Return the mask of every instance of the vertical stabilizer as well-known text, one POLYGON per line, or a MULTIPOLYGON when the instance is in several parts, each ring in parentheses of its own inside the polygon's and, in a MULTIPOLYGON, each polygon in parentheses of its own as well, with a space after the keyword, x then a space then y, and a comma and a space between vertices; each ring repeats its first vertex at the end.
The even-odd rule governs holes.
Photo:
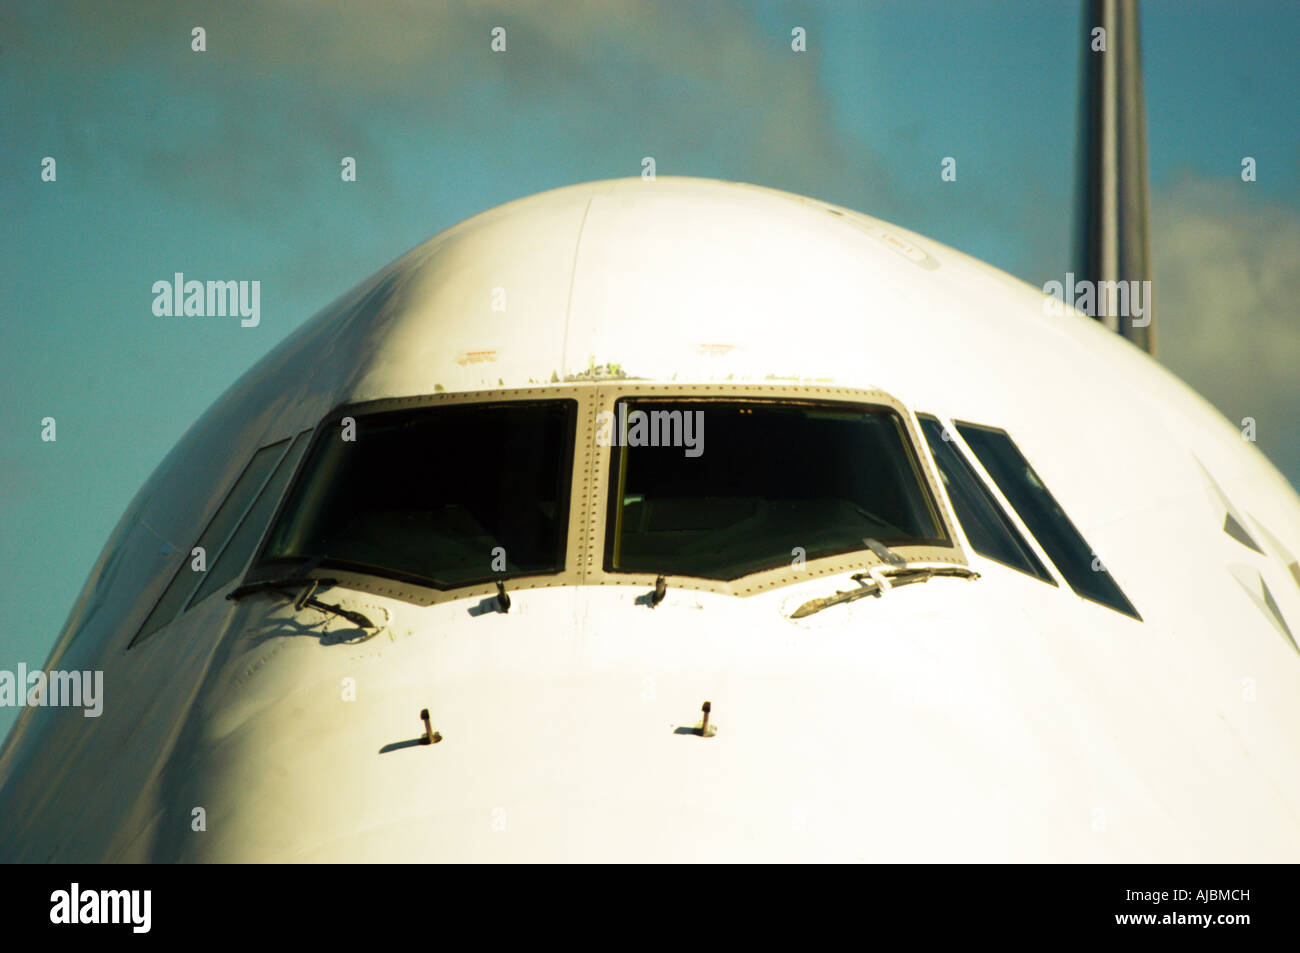
POLYGON ((1084 25, 1082 173, 1080 187, 1078 277, 1093 282, 1096 289, 1094 316, 1150 354, 1155 352, 1155 329, 1150 297, 1149 215, 1145 121, 1137 0, 1085 0, 1084 25), (1128 282, 1126 297, 1107 282, 1128 282))

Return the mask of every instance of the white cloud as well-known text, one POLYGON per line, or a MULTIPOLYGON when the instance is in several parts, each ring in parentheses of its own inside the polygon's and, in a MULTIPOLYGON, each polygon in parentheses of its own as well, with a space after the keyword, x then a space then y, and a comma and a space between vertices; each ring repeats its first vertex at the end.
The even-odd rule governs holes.
POLYGON ((1158 358, 1216 405, 1234 424, 1249 416, 1256 420, 1258 445, 1295 485, 1300 485, 1300 307, 1296 285, 1300 275, 1300 213, 1288 205, 1269 204, 1257 195, 1257 185, 1230 180, 1216 181, 1186 177, 1155 193, 1152 210, 1153 292, 1158 358))

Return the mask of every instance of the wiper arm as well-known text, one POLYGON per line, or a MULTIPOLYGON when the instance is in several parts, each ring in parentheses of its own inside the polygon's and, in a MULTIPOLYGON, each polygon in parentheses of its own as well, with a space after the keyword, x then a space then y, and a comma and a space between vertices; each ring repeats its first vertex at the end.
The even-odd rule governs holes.
POLYGON ((869 596, 879 597, 886 589, 926 581, 936 576, 951 576, 972 579, 979 578, 979 573, 962 566, 942 567, 903 567, 886 568, 877 570, 884 585, 879 581, 866 581, 872 577, 866 573, 856 573, 851 578, 860 585, 858 589, 838 592, 831 596, 811 600, 803 604, 791 614, 790 618, 803 618, 829 607, 854 601, 869 596))
POLYGON ((979 573, 966 567, 958 566, 948 567, 910 567, 885 569, 880 572, 889 580, 891 587, 905 585, 914 582, 924 581, 937 576, 947 576, 971 579, 979 578, 979 573))
POLYGON ((858 589, 838 592, 831 596, 811 600, 801 605, 789 618, 802 618, 820 611, 831 606, 851 602, 869 596, 879 597, 883 591, 879 585, 874 582, 868 583, 864 581, 864 574, 856 574, 851 578, 860 585, 858 589))
MULTIPOLYGON (((237 587, 226 596, 227 600, 237 600, 246 595, 263 591, 283 589, 292 586, 304 585, 313 581, 306 575, 318 567, 325 557, 322 553, 307 560, 300 565, 287 577, 245 584, 237 587)), ((337 582, 332 579, 315 580, 319 584, 333 585, 337 582)))
POLYGON ((337 580, 330 578, 323 578, 315 579, 298 576, 291 576, 282 578, 256 582, 239 586, 226 596, 227 600, 238 600, 247 595, 265 591, 278 591, 292 588, 296 589, 306 587, 312 583, 328 586, 337 585, 337 580))
POLYGON ((301 591, 292 597, 294 608, 299 611, 306 607, 310 607, 336 615, 362 628, 379 628, 368 617, 359 612, 347 609, 339 605, 320 601, 313 596, 320 586, 332 586, 337 584, 336 580, 328 578, 305 578, 302 574, 309 566, 290 577, 247 584, 232 591, 226 598, 230 600, 238 600, 244 596, 258 592, 271 591, 280 592, 285 589, 301 587, 301 591))

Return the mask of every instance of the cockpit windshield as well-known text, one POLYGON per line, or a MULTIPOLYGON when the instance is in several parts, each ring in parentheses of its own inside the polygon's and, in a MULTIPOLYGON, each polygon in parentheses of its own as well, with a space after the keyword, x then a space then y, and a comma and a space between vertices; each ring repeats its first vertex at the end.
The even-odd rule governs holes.
POLYGON ((761 400, 631 398, 619 401, 610 436, 612 447, 605 569, 612 572, 657 573, 725 580, 807 559, 869 549, 867 538, 888 545, 951 545, 898 413, 888 407, 856 404, 761 400))
POLYGON ((573 447, 577 404, 571 399, 476 404, 448 404, 366 414, 360 411, 324 425, 258 559, 258 567, 307 562, 444 589, 513 576, 558 573, 564 570, 573 447))

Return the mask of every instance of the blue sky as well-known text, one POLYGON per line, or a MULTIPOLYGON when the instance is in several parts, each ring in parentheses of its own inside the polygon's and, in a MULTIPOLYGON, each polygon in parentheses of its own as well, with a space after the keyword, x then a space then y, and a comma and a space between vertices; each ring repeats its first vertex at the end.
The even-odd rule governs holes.
MULTIPOLYGON (((355 4, 332 0, 245 3, 7 3, 0 12, 0 288, 3 304, 0 392, 0 602, 9 608, 0 632, 0 669, 41 665, 107 535, 140 485, 189 425, 248 367, 311 314, 405 250, 466 217, 513 198, 574 182, 639 174, 642 156, 655 156, 658 172, 748 181, 816 196, 896 222, 994 263, 1039 286, 1075 267, 1072 251, 1081 1, 773 3, 512 2, 355 4), (229 319, 170 320, 153 316, 151 284, 175 273, 262 281, 262 324, 251 329, 229 319), (958 182, 939 181, 942 157, 958 158, 958 182), (507 53, 489 51, 490 29, 507 28, 507 53), (357 158, 358 182, 340 181, 342 156, 357 158), (791 27, 807 29, 808 52, 791 53, 791 27), (207 53, 190 51, 192 27, 207 29, 207 53), (58 441, 41 442, 40 420, 56 417, 58 441), (40 181, 42 157, 57 159, 57 182, 40 181)), ((1255 417, 1260 447, 1300 486, 1299 315, 1292 286, 1300 271, 1300 75, 1292 47, 1300 32, 1300 3, 1146 1, 1142 12, 1160 357, 1234 420, 1255 417), (1259 181, 1242 183, 1239 162, 1256 158, 1259 181)), ((0 733, 12 723, 14 710, 0 710, 0 733)))

